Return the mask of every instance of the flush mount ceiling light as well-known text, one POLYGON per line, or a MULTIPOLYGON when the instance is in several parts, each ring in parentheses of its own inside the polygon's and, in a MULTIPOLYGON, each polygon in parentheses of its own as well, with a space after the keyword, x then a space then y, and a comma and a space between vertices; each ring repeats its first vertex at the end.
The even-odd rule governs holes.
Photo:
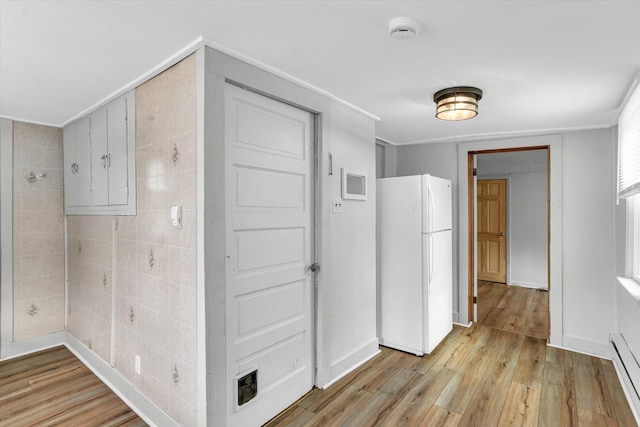
POLYGON ((397 17, 390 21, 388 28, 388 34, 393 38, 397 40, 404 40, 412 38, 416 36, 420 31, 420 25, 419 21, 415 18, 411 17, 397 17))
POLYGON ((443 89, 434 94, 434 101, 437 105, 436 112, 436 117, 441 120, 456 121, 464 120, 474 118, 478 113, 478 102, 482 97, 483 93, 480 89, 473 87, 460 86, 443 89))

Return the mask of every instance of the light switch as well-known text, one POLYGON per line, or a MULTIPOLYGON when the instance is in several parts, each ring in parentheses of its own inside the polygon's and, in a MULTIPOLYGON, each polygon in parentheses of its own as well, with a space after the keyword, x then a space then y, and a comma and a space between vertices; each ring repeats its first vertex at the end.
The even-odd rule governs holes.
POLYGON ((182 207, 181 205, 179 206, 172 206, 171 209, 171 217, 172 225, 176 228, 182 228, 182 207))
POLYGON ((335 214, 343 213, 343 199, 339 197, 333 197, 332 200, 332 212, 335 214))

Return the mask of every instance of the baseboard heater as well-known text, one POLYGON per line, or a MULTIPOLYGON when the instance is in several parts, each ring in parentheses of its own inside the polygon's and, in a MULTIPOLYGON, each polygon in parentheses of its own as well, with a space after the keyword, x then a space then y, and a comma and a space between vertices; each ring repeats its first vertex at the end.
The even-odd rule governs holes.
POLYGON ((636 417, 640 412, 640 364, 630 349, 622 334, 614 333, 610 334, 610 341, 614 363, 616 363, 625 389, 630 400, 630 404, 635 407, 636 417))

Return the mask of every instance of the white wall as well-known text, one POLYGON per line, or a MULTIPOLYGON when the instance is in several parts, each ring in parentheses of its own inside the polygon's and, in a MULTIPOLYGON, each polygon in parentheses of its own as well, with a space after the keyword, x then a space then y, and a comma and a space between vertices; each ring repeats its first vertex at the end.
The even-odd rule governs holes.
POLYGON ((205 48, 199 54, 199 87, 203 97, 198 100, 198 187, 198 216, 202 215, 202 221, 198 223, 198 292, 203 298, 198 307, 206 314, 199 317, 199 339, 207 347, 200 347, 199 399, 206 395, 206 413, 199 417, 200 424, 225 425, 231 391, 226 387, 225 322, 225 274, 224 227, 225 200, 224 165, 224 86, 227 79, 318 114, 318 141, 316 209, 316 257, 322 267, 317 277, 316 361, 317 369, 316 384, 321 387, 331 383, 378 352, 378 341, 376 336, 375 227, 375 140, 373 120, 340 104, 333 100, 213 49, 205 48), (331 196, 340 196, 340 170, 342 166, 367 171, 370 179, 370 197, 365 201, 346 201, 343 214, 331 214, 331 196), (333 175, 329 175, 329 153, 333 154, 333 175))
POLYGON ((516 174, 509 177, 509 192, 508 197, 509 213, 507 218, 510 244, 508 258, 509 284, 535 288, 548 288, 547 279, 547 178, 546 171, 541 173, 516 174))
POLYGON ((563 305, 564 345, 596 353, 606 351, 600 347, 607 345, 609 333, 614 331, 615 264, 614 259, 614 214, 615 198, 612 167, 612 131, 607 129, 567 133, 563 139, 563 210, 563 283, 565 296, 563 305))
POLYGON ((458 237, 459 227, 457 219, 458 215, 458 174, 457 161, 458 149, 455 143, 448 142, 442 143, 397 146, 397 176, 408 176, 428 173, 433 175, 451 180, 452 184, 452 213, 453 217, 452 228, 453 250, 453 322, 459 322, 459 291, 458 262, 458 237))
POLYGON ((376 178, 396 176, 397 154, 397 147, 376 138, 376 178))
POLYGON ((333 158, 333 174, 328 183, 331 196, 341 196, 341 168, 347 168, 365 171, 368 175, 368 197, 366 201, 343 200, 344 214, 330 214, 331 230, 326 235, 330 258, 327 268, 328 276, 322 283, 326 288, 328 300, 323 315, 328 321, 328 329, 323 332, 330 337, 330 375, 328 382, 334 380, 377 350, 376 317, 376 293, 374 288, 372 293, 371 285, 376 283, 376 256, 375 141, 373 121, 337 103, 331 103, 331 150, 333 158))

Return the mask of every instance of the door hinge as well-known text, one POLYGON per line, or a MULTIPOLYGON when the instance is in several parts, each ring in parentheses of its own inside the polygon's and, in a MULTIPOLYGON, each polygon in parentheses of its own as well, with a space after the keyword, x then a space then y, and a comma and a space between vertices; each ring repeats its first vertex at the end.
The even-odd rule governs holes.
POLYGON ((477 298, 475 295, 473 298, 473 303, 476 304, 477 304, 477 298))
POLYGON ((477 176, 477 168, 473 168, 472 170, 472 174, 473 176, 477 176))

